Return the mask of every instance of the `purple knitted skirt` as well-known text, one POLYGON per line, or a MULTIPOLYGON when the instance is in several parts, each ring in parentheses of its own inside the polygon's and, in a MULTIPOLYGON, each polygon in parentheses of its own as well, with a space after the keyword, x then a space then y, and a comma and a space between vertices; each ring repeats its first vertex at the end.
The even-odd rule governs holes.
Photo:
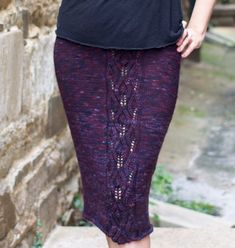
POLYGON ((54 62, 57 81, 72 137, 79 165, 83 189, 83 197, 84 203, 83 218, 95 225, 115 242, 122 244, 132 241, 142 239, 153 231, 153 226, 150 222, 148 208, 150 187, 152 176, 156 167, 158 156, 174 112, 178 92, 179 76, 181 60, 181 55, 177 52, 175 44, 160 48, 132 50, 92 47, 65 39, 56 37, 54 48, 54 62))

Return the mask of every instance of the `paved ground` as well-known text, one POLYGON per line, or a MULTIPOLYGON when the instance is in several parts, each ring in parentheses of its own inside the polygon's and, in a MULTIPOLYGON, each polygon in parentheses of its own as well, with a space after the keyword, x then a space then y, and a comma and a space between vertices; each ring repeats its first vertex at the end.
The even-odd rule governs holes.
POLYGON ((213 27, 212 30, 213 32, 221 35, 225 37, 226 38, 233 40, 235 43, 235 28, 233 27, 213 27))
MULTIPOLYGON (((151 240, 151 248, 235 248, 235 229, 231 228, 211 229, 192 229, 180 228, 154 228, 154 232, 150 234, 151 240)), ((67 227, 57 226, 51 234, 43 248, 87 248, 85 247, 94 248, 108 248, 104 234, 96 227, 67 227)))
MULTIPOLYGON (((173 188, 176 196, 183 200, 207 202, 221 209, 220 213, 225 219, 232 220, 235 224, 235 168, 234 164, 235 158, 235 110, 234 106, 235 98, 235 72, 234 68, 235 54, 235 48, 230 48, 206 42, 202 48, 202 62, 197 64, 190 63, 187 60, 183 61, 182 67, 178 101, 175 113, 158 160, 158 164, 162 164, 173 176, 173 188)), ((227 31, 227 29, 221 29, 221 31, 227 31)))

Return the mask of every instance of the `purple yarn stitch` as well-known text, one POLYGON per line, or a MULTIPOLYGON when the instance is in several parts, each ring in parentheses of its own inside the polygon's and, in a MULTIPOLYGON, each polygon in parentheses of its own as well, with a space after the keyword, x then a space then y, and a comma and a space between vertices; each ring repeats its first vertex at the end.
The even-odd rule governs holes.
POLYGON ((173 115, 178 93, 179 78, 181 55, 177 52, 175 44, 164 47, 138 50, 106 49, 79 44, 62 38, 56 37, 54 49, 54 57, 55 71, 59 88, 77 156, 83 185, 84 201, 83 218, 93 223, 116 243, 121 244, 140 239, 153 232, 153 226, 150 222, 148 209, 150 185, 160 150, 173 115))

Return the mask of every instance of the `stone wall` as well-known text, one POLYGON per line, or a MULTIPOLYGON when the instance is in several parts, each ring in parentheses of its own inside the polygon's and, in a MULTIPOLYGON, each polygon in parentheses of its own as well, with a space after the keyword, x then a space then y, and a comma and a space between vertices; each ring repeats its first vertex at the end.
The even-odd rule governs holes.
POLYGON ((79 181, 80 175, 70 132, 57 86, 52 55, 55 36, 54 32, 59 1, 55 0, 40 0, 36 1, 30 0, 0 0, 0 7, 0 141, 0 248, 26 247, 31 247, 35 233, 35 226, 37 218, 42 221, 42 227, 43 241, 54 226, 58 217, 68 209, 75 193, 79 190, 79 181))
POLYGON ((235 5, 234 3, 232 4, 220 4, 216 5, 214 10, 213 13, 211 23, 215 26, 229 26, 234 27, 235 25, 235 5))

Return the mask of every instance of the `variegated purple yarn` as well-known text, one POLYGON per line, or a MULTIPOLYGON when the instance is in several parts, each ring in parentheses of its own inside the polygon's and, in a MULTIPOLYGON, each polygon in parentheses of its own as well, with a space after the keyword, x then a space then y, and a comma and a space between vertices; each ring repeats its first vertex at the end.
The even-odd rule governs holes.
POLYGON ((159 153, 173 115, 177 98, 181 57, 176 50, 176 44, 160 48, 144 49, 140 50, 106 49, 82 45, 56 36, 54 51, 54 61, 57 80, 78 160, 83 187, 84 201, 83 218, 93 223, 101 230, 119 244, 141 239, 153 231, 153 226, 150 222, 148 209, 150 185, 157 161, 159 153))

